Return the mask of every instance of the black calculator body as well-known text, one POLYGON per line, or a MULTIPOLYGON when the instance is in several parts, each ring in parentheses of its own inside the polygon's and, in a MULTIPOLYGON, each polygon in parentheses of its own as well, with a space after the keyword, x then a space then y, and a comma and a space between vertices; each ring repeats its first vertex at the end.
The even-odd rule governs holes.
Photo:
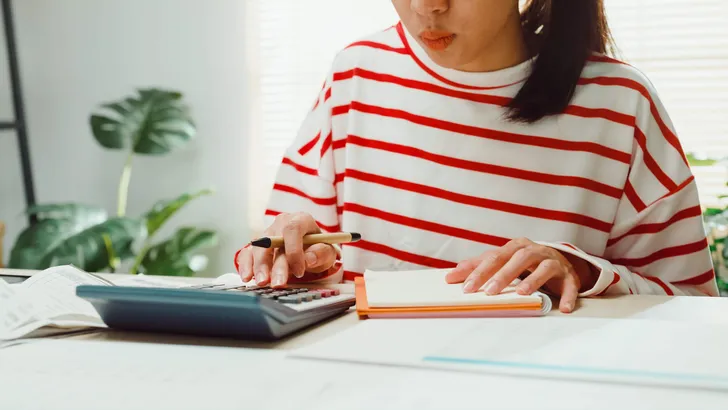
POLYGON ((106 325, 113 329, 184 334, 202 336, 226 337, 249 340, 274 341, 347 311, 355 302, 354 295, 340 294, 337 290, 294 288, 280 290, 254 286, 231 286, 210 284, 177 288, 163 288, 81 285, 76 288, 76 294, 92 304, 106 325))

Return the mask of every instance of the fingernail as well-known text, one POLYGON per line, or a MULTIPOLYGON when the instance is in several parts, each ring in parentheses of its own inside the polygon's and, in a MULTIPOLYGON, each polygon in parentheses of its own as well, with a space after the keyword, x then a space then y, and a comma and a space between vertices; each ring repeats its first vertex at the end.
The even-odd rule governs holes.
POLYGON ((256 282, 259 286, 267 280, 267 273, 261 270, 257 272, 256 272, 255 276, 256 282))
POLYGON ((275 287, 278 286, 282 286, 284 283, 283 276, 286 275, 282 272, 278 271, 274 271, 272 274, 272 281, 271 285, 275 287))
POLYGON ((568 312, 572 312, 574 308, 574 304, 572 303, 567 303, 566 306, 568 312))
POLYGON ((317 257, 315 253, 311 252, 306 252, 305 255, 305 259, 307 266, 307 267, 311 267, 315 265, 317 261, 317 257))
POLYGON ((529 285, 525 284, 526 283, 522 283, 517 286, 517 290, 519 293, 526 294, 530 294, 531 292, 529 285))
POLYGON ((495 295, 497 292, 498 283, 491 281, 486 284, 485 289, 484 289, 486 294, 491 295, 495 295))
POLYGON ((475 288, 475 285, 474 280, 470 279, 464 283, 463 291, 467 293, 471 293, 475 291, 474 286, 475 288))

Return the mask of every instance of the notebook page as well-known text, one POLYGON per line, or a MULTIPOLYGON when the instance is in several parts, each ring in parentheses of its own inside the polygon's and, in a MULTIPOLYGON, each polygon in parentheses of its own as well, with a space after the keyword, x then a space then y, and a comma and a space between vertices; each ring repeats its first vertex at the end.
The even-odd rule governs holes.
MULTIPOLYGON (((90 327, 105 327, 97 312, 90 303, 76 296, 75 289, 78 285, 86 284, 93 285, 111 285, 108 281, 87 273, 72 266, 60 266, 47 269, 33 276, 21 284, 12 287, 12 294, 7 298, 0 300, 2 307, 0 311, 0 340, 9 340, 29 335, 36 330, 46 326, 51 326, 67 328, 90 327)), ((7 290, 0 293, 8 294, 7 290)))
POLYGON ((482 289, 478 292, 469 294, 463 293, 462 284, 447 284, 444 278, 450 269, 427 269, 425 270, 403 271, 366 271, 364 277, 366 284, 367 300, 371 308, 384 307, 462 306, 473 305, 542 303, 543 299, 539 294, 525 295, 518 295, 515 291, 513 286, 508 287, 500 295, 488 296, 482 289))

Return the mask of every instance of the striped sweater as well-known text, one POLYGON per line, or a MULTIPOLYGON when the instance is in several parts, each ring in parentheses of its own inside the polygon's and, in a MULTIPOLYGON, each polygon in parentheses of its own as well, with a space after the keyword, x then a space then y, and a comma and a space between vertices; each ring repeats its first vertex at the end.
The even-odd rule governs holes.
POLYGON ((356 42, 338 53, 314 105, 280 165, 266 212, 267 224, 279 213, 304 212, 311 214, 323 230, 361 232, 363 240, 342 247, 343 268, 319 275, 306 275, 306 280, 351 280, 366 269, 396 270, 449 267, 521 236, 585 259, 602 270, 596 285, 580 296, 623 294, 712 295, 718 294, 694 179, 666 111, 648 80, 633 67, 601 55, 594 55, 586 66, 571 104, 562 115, 550 117, 532 125, 509 122, 503 118, 506 106, 527 77, 532 60, 497 72, 475 73, 452 70, 436 65, 401 24, 356 42))

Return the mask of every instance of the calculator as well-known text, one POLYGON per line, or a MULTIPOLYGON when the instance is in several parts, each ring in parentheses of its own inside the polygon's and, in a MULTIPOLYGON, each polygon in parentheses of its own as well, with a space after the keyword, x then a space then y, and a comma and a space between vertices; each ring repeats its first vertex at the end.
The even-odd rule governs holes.
POLYGON ((76 295, 91 303, 108 328, 138 331, 159 332, 268 341, 278 340, 325 320, 344 313, 355 304, 355 295, 341 293, 337 289, 292 287, 277 289, 265 286, 217 284, 213 283, 178 288, 82 285, 76 288, 76 295))

